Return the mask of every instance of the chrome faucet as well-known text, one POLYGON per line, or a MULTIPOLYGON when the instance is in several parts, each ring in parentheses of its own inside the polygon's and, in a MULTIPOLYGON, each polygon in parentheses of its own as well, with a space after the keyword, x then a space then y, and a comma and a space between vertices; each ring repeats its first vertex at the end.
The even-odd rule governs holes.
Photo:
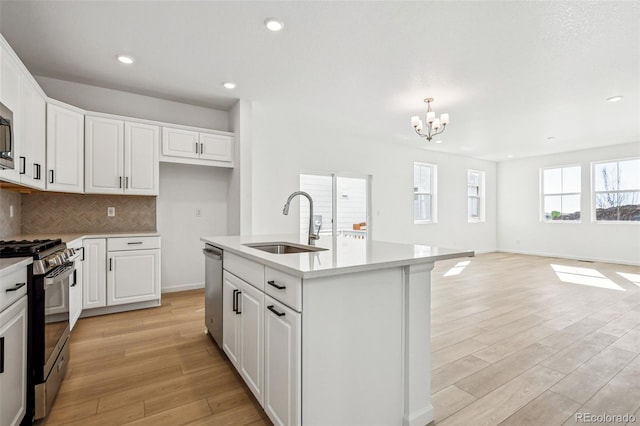
POLYGON ((291 194, 288 198, 284 206, 283 211, 283 215, 288 215, 291 201, 295 196, 300 195, 304 196, 309 200, 310 212, 309 222, 308 239, 308 245, 315 245, 315 241, 320 239, 319 233, 321 228, 321 223, 318 229, 317 233, 314 233, 313 224, 313 212, 314 214, 313 205, 313 201, 310 195, 303 191, 296 191, 291 194))

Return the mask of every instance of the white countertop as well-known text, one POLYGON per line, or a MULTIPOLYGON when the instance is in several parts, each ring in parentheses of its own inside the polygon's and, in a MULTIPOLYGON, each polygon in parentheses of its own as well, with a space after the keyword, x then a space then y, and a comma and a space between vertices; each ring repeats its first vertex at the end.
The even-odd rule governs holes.
POLYGON ((8 237, 2 239, 7 241, 12 240, 19 240, 54 239, 60 239, 68 245, 81 239, 90 238, 101 238, 124 237, 160 236, 160 233, 147 231, 143 232, 113 232, 91 233, 70 233, 66 234, 54 233, 32 234, 22 234, 8 237))
POLYGON ((0 258, 0 275, 6 275, 16 270, 16 269, 23 268, 33 263, 33 259, 29 257, 18 257, 14 258, 0 258))
POLYGON ((403 244, 350 238, 322 236, 316 243, 318 247, 326 248, 329 250, 307 253, 273 254, 243 245, 247 243, 288 242, 307 245, 306 239, 293 235, 272 235, 270 236, 223 236, 201 237, 201 241, 293 275, 303 278, 310 278, 385 268, 434 262, 440 260, 473 256, 473 251, 443 248, 425 245, 403 244))

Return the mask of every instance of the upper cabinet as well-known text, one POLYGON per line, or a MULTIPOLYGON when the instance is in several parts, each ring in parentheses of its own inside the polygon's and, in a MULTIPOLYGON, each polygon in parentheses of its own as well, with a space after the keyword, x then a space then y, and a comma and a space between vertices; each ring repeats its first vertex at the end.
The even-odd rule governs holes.
POLYGON ((31 78, 25 77, 22 81, 22 125, 20 155, 20 160, 19 164, 22 184, 44 190, 46 186, 46 179, 44 175, 46 168, 46 99, 44 94, 40 88, 31 78))
POLYGON ((159 126, 88 115, 86 119, 85 145, 86 149, 85 193, 111 194, 152 195, 158 195, 159 179, 159 126))
POLYGON ((84 179, 84 114, 71 107, 67 107, 57 104, 47 103, 47 189, 51 191, 83 193, 84 179))
POLYGON ((0 171, 0 179, 40 189, 45 189, 45 180, 43 176, 46 154, 46 132, 45 128, 46 100, 45 94, 3 38, 0 36, 0 101, 13 112, 13 148, 14 168, 0 171))
POLYGON ((234 157, 234 139, 233 134, 225 132, 219 132, 213 133, 197 131, 187 129, 170 127, 162 127, 162 152, 161 161, 205 165, 210 165, 224 167, 233 167, 234 157))
POLYGON ((0 47, 2 51, 0 59, 0 102, 13 113, 12 130, 13 128, 13 144, 12 151, 14 163, 14 169, 4 169, 0 170, 0 178, 11 182, 20 183, 21 181, 20 173, 22 165, 20 147, 20 143, 22 136, 21 89, 23 76, 19 62, 14 56, 8 45, 3 42, 0 47))

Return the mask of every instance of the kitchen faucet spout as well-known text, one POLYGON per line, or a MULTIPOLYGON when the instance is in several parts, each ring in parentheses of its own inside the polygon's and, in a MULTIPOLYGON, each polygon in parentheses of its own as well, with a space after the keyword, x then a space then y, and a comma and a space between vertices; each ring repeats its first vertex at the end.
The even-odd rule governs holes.
POLYGON ((309 226, 308 235, 308 245, 315 245, 315 241, 320 239, 319 233, 320 227, 317 233, 314 233, 313 224, 314 209, 313 208, 313 201, 311 197, 307 192, 301 191, 297 191, 290 194, 284 206, 283 211, 283 215, 288 215, 291 201, 292 201, 294 197, 300 195, 305 197, 308 199, 310 208, 309 226))

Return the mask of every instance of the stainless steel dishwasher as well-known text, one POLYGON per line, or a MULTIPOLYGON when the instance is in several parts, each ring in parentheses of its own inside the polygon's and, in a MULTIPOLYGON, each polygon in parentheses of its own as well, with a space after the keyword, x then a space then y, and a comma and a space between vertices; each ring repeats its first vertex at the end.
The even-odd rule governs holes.
POLYGON ((223 262, 222 258, 223 253, 222 249, 206 244, 203 250, 205 257, 205 324, 209 333, 220 348, 222 347, 222 336, 223 324, 222 309, 223 305, 222 292, 222 284, 223 262))

